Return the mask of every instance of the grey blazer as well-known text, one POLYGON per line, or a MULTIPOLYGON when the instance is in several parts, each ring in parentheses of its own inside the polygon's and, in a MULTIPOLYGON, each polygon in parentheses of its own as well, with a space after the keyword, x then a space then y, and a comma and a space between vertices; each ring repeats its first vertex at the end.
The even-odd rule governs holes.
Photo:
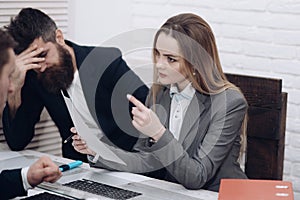
POLYGON ((114 153, 126 163, 126 165, 102 159, 101 155, 96 163, 89 163, 95 167, 102 167, 114 170, 125 171, 137 173, 146 173, 154 177, 178 183, 189 189, 197 189, 204 188, 210 190, 219 191, 220 179, 225 178, 247 178, 237 161, 239 156, 240 146, 240 133, 241 127, 247 108, 247 104, 245 99, 241 93, 233 89, 229 89, 219 94, 210 96, 196 92, 188 108, 181 128, 179 140, 175 140, 172 133, 168 130, 169 122, 170 105, 171 101, 168 88, 165 88, 157 95, 156 112, 160 119, 167 129, 165 133, 157 143, 153 144, 149 142, 149 138, 141 137, 135 146, 136 153, 127 152, 116 148, 111 148, 114 153))

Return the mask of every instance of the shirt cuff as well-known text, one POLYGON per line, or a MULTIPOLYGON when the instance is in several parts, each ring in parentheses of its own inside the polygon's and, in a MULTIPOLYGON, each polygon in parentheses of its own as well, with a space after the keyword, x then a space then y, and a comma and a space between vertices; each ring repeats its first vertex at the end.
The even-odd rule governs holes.
POLYGON ((98 153, 94 156, 90 155, 87 156, 89 162, 93 163, 94 165, 98 160, 100 155, 98 153))
POLYGON ((30 189, 34 188, 29 184, 27 179, 27 175, 29 168, 30 167, 24 167, 26 168, 22 168, 21 173, 22 178, 23 186, 26 192, 28 189, 30 189))

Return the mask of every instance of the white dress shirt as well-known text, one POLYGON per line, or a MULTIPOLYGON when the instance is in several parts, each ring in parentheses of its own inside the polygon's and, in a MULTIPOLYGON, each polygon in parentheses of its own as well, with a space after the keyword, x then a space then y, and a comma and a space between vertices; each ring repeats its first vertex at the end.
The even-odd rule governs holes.
MULTIPOLYGON (((69 109, 69 106, 68 108, 72 118, 73 115, 74 117, 73 112, 78 112, 82 120, 89 128, 98 130, 98 136, 100 139, 103 135, 103 132, 98 126, 91 114, 87 105, 85 97, 83 92, 79 75, 78 70, 74 73, 74 78, 71 85, 70 86, 67 90, 69 96, 69 100, 71 103, 72 108, 69 109)), ((66 97, 65 100, 66 102, 66 97)))
POLYGON ((169 125, 169 129, 173 134, 176 139, 179 140, 180 132, 185 114, 190 103, 195 93, 195 89, 192 86, 190 82, 180 93, 176 85, 171 85, 170 91, 170 95, 172 99, 171 102, 170 114, 169 125))
POLYGON ((28 182, 27 175, 29 168, 30 167, 25 167, 21 169, 21 174, 23 186, 24 190, 27 191, 28 189, 32 189, 33 188, 28 182))
MULTIPOLYGON (((64 94, 63 96, 73 121, 75 124, 74 117, 75 115, 80 116, 80 120, 86 124, 86 126, 91 130, 88 132, 92 132, 96 134, 97 138, 101 139, 104 135, 103 131, 102 130, 97 124, 91 114, 87 105, 85 97, 83 92, 78 70, 74 73, 74 78, 71 85, 70 86, 67 90, 69 97, 68 99, 64 94), (76 114, 73 113, 76 112, 76 114)), ((93 161, 97 160, 99 156, 98 153, 94 158, 93 156, 93 161)), ((90 158, 89 155, 88 158, 90 158)))

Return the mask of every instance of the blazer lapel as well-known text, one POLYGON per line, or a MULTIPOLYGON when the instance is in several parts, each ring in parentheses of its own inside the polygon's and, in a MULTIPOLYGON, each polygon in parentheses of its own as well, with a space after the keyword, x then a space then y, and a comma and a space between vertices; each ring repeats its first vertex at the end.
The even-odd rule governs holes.
POLYGON ((167 88, 163 93, 163 94, 160 100, 159 99, 159 104, 156 105, 156 113, 160 120, 163 125, 167 128, 169 128, 169 123, 170 107, 171 99, 169 95, 169 91, 167 88))
POLYGON ((204 102, 206 98, 205 96, 200 94, 196 92, 186 112, 182 125, 180 133, 179 142, 181 145, 187 136, 188 135, 194 138, 196 137, 197 132, 198 128, 192 129, 191 131, 191 129, 195 123, 200 117, 205 109, 204 102), (194 137, 192 136, 193 134, 194 136, 194 137))

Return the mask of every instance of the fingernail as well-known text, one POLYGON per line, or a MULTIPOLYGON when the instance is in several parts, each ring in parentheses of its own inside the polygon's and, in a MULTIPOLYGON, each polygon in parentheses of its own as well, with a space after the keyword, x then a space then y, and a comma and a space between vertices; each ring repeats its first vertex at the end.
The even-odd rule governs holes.
POLYGON ((131 97, 131 96, 132 95, 128 94, 126 96, 129 101, 131 97))
POLYGON ((73 127, 69 130, 73 133, 76 133, 76 131, 75 127, 73 127))

